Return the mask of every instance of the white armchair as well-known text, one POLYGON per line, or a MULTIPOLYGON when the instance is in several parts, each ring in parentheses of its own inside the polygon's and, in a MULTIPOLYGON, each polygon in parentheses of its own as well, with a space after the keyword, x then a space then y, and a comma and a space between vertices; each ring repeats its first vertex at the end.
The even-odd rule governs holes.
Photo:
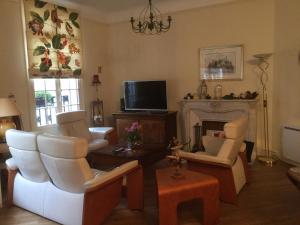
POLYGON ((72 137, 46 135, 42 135, 14 130, 9 130, 6 134, 6 139, 13 157, 6 162, 9 173, 8 192, 8 205, 13 204, 52 220, 65 225, 100 225, 118 204, 121 196, 123 178, 126 177, 126 185, 128 205, 130 209, 143 209, 143 172, 137 161, 128 162, 108 172, 101 171, 90 168, 85 158, 87 151, 87 143, 85 139, 72 137))
POLYGON ((191 152, 180 151, 180 157, 187 160, 188 166, 189 169, 201 172, 215 176, 220 181, 220 197, 224 202, 233 203, 237 203, 237 195, 248 180, 248 166, 246 158, 246 153, 245 151, 246 145, 243 143, 247 128, 247 117, 242 117, 240 118, 224 124, 225 139, 216 137, 207 136, 203 136, 203 144, 205 148, 205 152, 189 153, 191 152))
POLYGON ((91 151, 99 149, 108 145, 108 140, 105 139, 109 133, 113 131, 113 127, 101 127, 89 128, 86 119, 86 112, 82 110, 78 110, 80 111, 76 111, 59 113, 56 116, 59 130, 63 136, 69 136, 74 137, 85 138, 88 142, 88 151, 91 151))

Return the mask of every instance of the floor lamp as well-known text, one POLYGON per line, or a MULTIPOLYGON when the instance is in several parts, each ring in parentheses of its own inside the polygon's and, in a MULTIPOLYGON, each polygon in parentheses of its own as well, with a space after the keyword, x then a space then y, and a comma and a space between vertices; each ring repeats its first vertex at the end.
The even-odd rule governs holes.
POLYGON ((272 52, 267 54, 257 54, 253 56, 257 61, 256 66, 257 64, 258 70, 259 68, 260 81, 262 88, 263 113, 263 126, 264 146, 264 155, 258 156, 258 160, 262 162, 266 165, 272 167, 276 160, 274 156, 272 156, 272 153, 269 147, 269 140, 268 119, 268 109, 267 92, 267 88, 268 74, 267 69, 268 71, 269 64, 267 60, 272 56, 272 52))

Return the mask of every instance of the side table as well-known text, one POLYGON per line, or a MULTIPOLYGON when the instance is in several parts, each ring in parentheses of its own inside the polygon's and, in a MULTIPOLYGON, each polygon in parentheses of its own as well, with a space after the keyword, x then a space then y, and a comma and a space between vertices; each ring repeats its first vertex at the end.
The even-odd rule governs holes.
POLYGON ((203 225, 215 225, 219 223, 219 183, 217 179, 211 176, 196 172, 184 169, 180 169, 180 171, 185 177, 181 179, 175 179, 171 177, 176 168, 170 167, 172 168, 160 169, 156 170, 156 175, 158 195, 159 215, 159 225, 177 225, 177 207, 179 203, 190 200, 195 199, 201 199, 203 202, 203 225))

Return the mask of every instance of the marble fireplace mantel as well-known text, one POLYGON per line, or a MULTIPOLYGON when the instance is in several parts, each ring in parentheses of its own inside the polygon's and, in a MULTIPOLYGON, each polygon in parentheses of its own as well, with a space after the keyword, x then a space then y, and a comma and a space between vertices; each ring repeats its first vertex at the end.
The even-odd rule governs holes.
POLYGON ((257 134, 256 129, 256 117, 257 112, 256 107, 258 101, 257 99, 251 100, 225 100, 184 100, 180 102, 180 115, 181 133, 183 141, 187 142, 190 137, 193 145, 195 139, 194 134, 193 126, 197 123, 202 124, 202 121, 219 121, 226 122, 237 118, 242 115, 246 115, 249 121, 247 133, 246 136, 246 140, 256 143, 256 138, 257 134))

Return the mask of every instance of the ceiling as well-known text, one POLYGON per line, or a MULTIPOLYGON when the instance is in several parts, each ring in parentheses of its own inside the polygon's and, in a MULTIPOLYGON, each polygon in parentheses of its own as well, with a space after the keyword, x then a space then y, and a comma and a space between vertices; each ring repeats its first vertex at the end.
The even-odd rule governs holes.
MULTIPOLYGON (((84 16, 88 17, 92 17, 102 22, 111 23, 123 21, 128 20, 132 16, 137 16, 141 10, 147 6, 149 0, 49 0, 47 1, 62 5, 79 10, 84 16)), ((206 6, 226 3, 236 1, 242 1, 240 0, 152 0, 152 3, 163 13, 170 13, 189 9, 206 6)))
MULTIPOLYGON (((79 4, 83 4, 96 8, 100 11, 103 11, 109 13, 113 13, 117 12, 134 8, 146 6, 148 4, 148 0, 67 0, 71 2, 75 2, 79 4)), ((184 1, 185 0, 152 0, 153 4, 163 3, 167 2, 168 3, 184 1)))

